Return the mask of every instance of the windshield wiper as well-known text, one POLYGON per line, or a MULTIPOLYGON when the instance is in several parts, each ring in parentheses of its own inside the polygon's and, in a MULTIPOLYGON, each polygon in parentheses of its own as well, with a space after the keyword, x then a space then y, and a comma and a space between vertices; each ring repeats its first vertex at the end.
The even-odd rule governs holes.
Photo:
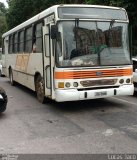
POLYGON ((115 22, 115 19, 112 19, 110 22, 109 30, 112 29, 113 26, 115 22))

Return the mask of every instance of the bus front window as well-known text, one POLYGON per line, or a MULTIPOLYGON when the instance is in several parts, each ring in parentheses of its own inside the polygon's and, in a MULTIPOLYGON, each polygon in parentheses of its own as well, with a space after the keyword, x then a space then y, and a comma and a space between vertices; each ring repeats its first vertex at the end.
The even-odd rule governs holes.
POLYGON ((115 65, 131 64, 128 44, 128 37, 127 24, 125 23, 116 23, 115 21, 111 22, 101 22, 77 21, 63 21, 58 24, 59 35, 57 39, 56 56, 57 65, 61 67, 93 66, 115 65))

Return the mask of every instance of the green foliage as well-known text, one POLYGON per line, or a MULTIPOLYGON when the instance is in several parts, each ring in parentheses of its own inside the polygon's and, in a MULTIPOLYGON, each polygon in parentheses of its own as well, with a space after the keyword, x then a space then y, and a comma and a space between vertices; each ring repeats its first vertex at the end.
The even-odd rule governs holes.
POLYGON ((2 45, 2 35, 6 30, 6 21, 5 16, 0 16, 0 49, 2 45))
POLYGON ((7 10, 6 9, 3 3, 0 2, 0 16, 4 16, 5 15, 7 10))
POLYGON ((6 30, 6 25, 7 27, 6 23, 6 20, 5 15, 7 11, 3 3, 0 2, 0 48, 2 45, 2 35, 6 30))
POLYGON ((8 29, 10 29, 16 26, 26 20, 33 16, 33 9, 32 5, 33 0, 10 0, 9 3, 9 8, 6 16, 7 18, 8 29))
POLYGON ((102 5, 109 5, 110 1, 111 0, 86 0, 87 5, 88 4, 92 4, 97 5, 95 4, 102 5))

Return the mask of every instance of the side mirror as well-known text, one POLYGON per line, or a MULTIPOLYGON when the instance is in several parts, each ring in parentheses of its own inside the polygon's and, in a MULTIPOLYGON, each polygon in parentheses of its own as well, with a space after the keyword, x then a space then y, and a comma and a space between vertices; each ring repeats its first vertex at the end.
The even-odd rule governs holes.
POLYGON ((51 39, 56 39, 57 37, 58 29, 56 25, 52 25, 51 27, 51 31, 50 36, 51 34, 51 39))

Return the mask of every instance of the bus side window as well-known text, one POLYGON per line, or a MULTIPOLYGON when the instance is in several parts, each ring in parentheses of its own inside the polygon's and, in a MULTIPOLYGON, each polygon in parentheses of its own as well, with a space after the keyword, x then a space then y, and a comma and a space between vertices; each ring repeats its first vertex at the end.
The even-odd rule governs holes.
POLYGON ((25 30, 25 52, 27 53, 31 53, 32 51, 32 26, 28 28, 25 30))
POLYGON ((19 38, 18 49, 19 53, 25 52, 24 51, 24 30, 23 30, 19 32, 19 38))
POLYGON ((12 53, 14 53, 14 46, 15 34, 13 34, 12 39, 12 53))
POLYGON ((35 53, 36 51, 36 25, 34 25, 33 28, 33 34, 32 47, 32 52, 35 53))
POLYGON ((42 51, 42 29, 43 23, 42 22, 37 24, 36 24, 33 29, 33 45, 32 52, 34 52, 41 53, 42 51))
POLYGON ((15 33, 13 36, 13 45, 12 49, 13 53, 17 53, 18 51, 18 46, 17 48, 18 42, 18 33, 15 33))
POLYGON ((12 54, 12 35, 10 35, 9 38, 9 52, 8 50, 9 54, 12 54))

